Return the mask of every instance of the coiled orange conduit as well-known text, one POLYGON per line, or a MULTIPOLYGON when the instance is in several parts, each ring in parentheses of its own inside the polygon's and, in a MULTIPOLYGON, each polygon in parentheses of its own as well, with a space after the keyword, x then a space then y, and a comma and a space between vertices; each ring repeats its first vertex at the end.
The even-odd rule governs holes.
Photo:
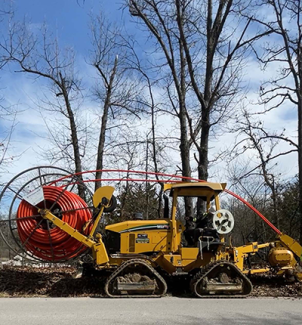
MULTIPOLYGON (((38 209, 24 200, 22 200, 18 208, 17 215, 17 228, 20 239, 25 249, 31 252, 35 256, 48 261, 54 261, 67 260, 77 256, 87 248, 82 244, 57 227, 52 228, 48 228, 47 221, 41 217, 35 218, 29 218, 22 220, 21 219, 26 217, 38 215, 38 209)), ((54 186, 44 186, 43 188, 45 203, 42 202, 37 205, 40 208, 49 208, 56 202, 54 209, 56 208, 62 211, 76 210, 75 211, 65 212, 61 213, 62 221, 67 223, 72 227, 83 233, 83 225, 93 217, 86 203, 77 195, 73 193, 54 186), (75 209, 88 208, 81 210, 75 209)))

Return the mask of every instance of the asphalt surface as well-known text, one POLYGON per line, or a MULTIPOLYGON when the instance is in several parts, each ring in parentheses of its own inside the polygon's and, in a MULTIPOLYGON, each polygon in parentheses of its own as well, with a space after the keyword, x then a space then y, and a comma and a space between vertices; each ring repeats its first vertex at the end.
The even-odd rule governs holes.
POLYGON ((0 298, 0 325, 20 325, 48 325, 107 324, 194 324, 204 325, 211 324, 224 324, 228 325, 245 324, 270 324, 275 325, 302 324, 302 300, 298 299, 268 298, 257 299, 253 298, 245 299, 200 299, 167 297, 159 299, 117 299, 95 298, 0 298))

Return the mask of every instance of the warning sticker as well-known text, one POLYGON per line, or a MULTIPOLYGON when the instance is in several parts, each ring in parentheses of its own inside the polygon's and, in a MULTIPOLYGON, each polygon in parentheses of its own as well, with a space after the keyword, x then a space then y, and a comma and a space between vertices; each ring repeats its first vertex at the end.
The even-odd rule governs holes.
POLYGON ((35 206, 36 205, 44 200, 44 196, 43 189, 44 188, 40 187, 27 194, 24 198, 24 200, 31 204, 35 206))

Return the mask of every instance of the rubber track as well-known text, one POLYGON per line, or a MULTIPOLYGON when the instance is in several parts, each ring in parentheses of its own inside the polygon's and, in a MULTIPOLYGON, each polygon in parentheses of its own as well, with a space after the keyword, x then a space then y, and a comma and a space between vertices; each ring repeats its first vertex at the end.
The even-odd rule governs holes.
POLYGON ((166 282, 160 274, 151 266, 142 259, 132 259, 130 260, 125 262, 121 264, 122 265, 111 274, 106 282, 104 287, 106 295, 111 298, 148 298, 152 297, 153 298, 157 298, 161 297, 165 295, 167 290, 167 286, 166 282), (164 287, 162 294, 158 295, 114 295, 109 292, 109 286, 111 282, 112 281, 125 269, 131 265, 132 264, 141 264, 146 267, 154 274, 156 278, 160 280, 164 287))
POLYGON ((191 290, 197 297, 202 298, 240 298, 247 297, 252 291, 253 287, 251 282, 240 270, 237 266, 230 262, 223 260, 219 260, 221 261, 216 261, 212 263, 210 263, 199 272, 195 275, 191 281, 190 286, 191 290), (205 295, 201 295, 196 291, 196 287, 199 282, 210 272, 218 265, 222 264, 223 263, 224 265, 228 265, 237 270, 243 280, 247 282, 250 288, 249 292, 245 294, 227 295, 211 295, 209 294, 205 295))

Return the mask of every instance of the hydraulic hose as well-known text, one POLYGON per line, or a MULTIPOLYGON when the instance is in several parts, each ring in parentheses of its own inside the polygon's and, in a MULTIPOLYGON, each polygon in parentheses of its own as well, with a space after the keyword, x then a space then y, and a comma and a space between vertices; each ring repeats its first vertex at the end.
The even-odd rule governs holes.
POLYGON ((282 234, 280 230, 278 229, 266 218, 255 208, 250 204, 238 195, 229 190, 225 189, 224 191, 239 200, 243 203, 260 217, 269 227, 279 235, 281 235, 282 234))
MULTIPOLYGON (((37 208, 24 200, 22 200, 17 211, 17 230, 23 247, 35 256, 45 260, 55 262, 55 261, 66 260, 76 257, 87 248, 65 232, 56 227, 39 215, 37 208), (31 216, 38 216, 33 218, 25 218, 31 216)), ((40 202, 37 207, 43 209, 51 209, 51 212, 77 230, 83 233, 83 227, 92 217, 91 213, 86 203, 77 195, 64 189, 53 186, 43 186, 44 197, 44 201, 40 202)), ((88 226, 85 235, 90 230, 88 226)))

